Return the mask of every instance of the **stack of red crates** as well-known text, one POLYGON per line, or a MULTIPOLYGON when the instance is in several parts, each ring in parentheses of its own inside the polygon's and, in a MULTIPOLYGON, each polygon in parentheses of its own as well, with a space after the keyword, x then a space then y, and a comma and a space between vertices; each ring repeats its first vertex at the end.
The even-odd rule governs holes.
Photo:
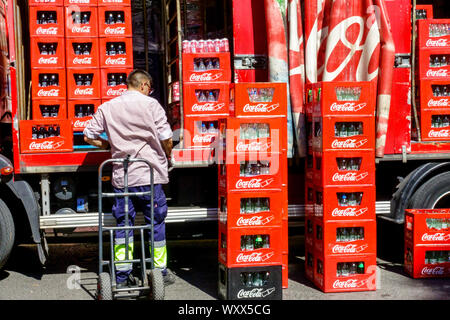
POLYGON ((228 117, 230 113, 229 106, 231 76, 230 57, 230 52, 211 52, 189 53, 183 53, 183 72, 184 132, 184 149, 200 149, 213 148, 218 136, 218 125, 220 119, 228 117))
POLYGON ((450 209, 411 209, 406 211, 404 228, 405 240, 404 269, 412 278, 429 278, 450 277, 450 209))
POLYGON ((286 154, 287 146, 287 91, 285 83, 238 83, 233 85, 232 93, 235 116, 220 121, 220 143, 225 142, 225 157, 223 163, 219 163, 219 296, 224 299, 282 299, 282 287, 287 287, 288 239, 287 162, 286 154))
POLYGON ((443 141, 450 140, 450 30, 450 19, 432 19, 432 12, 429 7, 422 10, 426 10, 427 19, 421 19, 417 21, 417 25, 418 39, 416 45, 417 49, 416 70, 418 86, 417 92, 420 106, 420 118, 421 140, 426 141, 443 141))
POLYGON ((306 180, 305 256, 306 277, 324 292, 338 292, 375 290, 376 250, 375 187, 375 91, 371 82, 323 82, 307 86, 307 120, 308 154, 306 161, 306 180))

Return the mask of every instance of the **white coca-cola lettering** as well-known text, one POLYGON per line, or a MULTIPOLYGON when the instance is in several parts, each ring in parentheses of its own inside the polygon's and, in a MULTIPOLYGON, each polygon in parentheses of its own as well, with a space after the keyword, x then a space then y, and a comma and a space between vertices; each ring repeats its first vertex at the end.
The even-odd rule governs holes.
POLYGON ((125 88, 117 89, 113 89, 111 88, 107 90, 107 96, 119 96, 125 92, 126 90, 125 88))
POLYGON ((332 212, 332 216, 335 217, 357 216, 358 216, 368 211, 368 208, 362 208, 358 210, 355 209, 357 208, 349 208, 341 209, 335 208, 332 212))
POLYGON ((337 112, 356 112, 366 107, 367 104, 366 103, 362 103, 357 105, 354 103, 352 103, 348 102, 350 103, 341 104, 333 103, 330 107, 330 111, 337 112))
POLYGON ((335 139, 332 143, 332 148, 336 149, 339 148, 351 149, 358 148, 364 145, 368 140, 366 139, 359 141, 355 139, 348 139, 344 141, 336 140, 335 139))
POLYGON ((441 138, 445 137, 446 138, 450 136, 450 130, 444 129, 443 129, 439 131, 431 130, 429 131, 428 136, 428 137, 433 138, 441 138))
POLYGON ((126 58, 112 58, 108 57, 105 62, 105 64, 110 65, 125 65, 126 63, 126 58))
POLYGON ((48 58, 40 57, 38 61, 39 64, 57 64, 58 62, 58 57, 50 57, 48 58))
POLYGON ((426 46, 429 47, 446 47, 447 45, 447 40, 445 39, 437 39, 439 40, 428 39, 426 43, 426 46))
POLYGON ((274 254, 273 252, 265 254, 257 252, 249 254, 245 254, 241 253, 237 256, 236 261, 237 263, 241 263, 258 262, 262 262, 268 260, 274 254))
MULTIPOLYGON (((240 217, 237 221, 237 226, 256 226, 265 225, 269 220, 270 219, 264 219, 263 221, 263 216, 253 216, 255 217, 248 218, 240 217)), ((273 220, 273 216, 272 216, 270 220, 272 220, 273 220)))
POLYGON ((252 152, 261 151, 267 151, 270 147, 271 146, 269 143, 255 142, 254 142, 247 144, 240 142, 239 142, 236 147, 236 151, 240 152, 247 151, 254 151, 252 152))
POLYGON ((88 124, 90 120, 89 118, 88 120, 84 121, 76 120, 73 125, 76 128, 85 128, 88 124))
POLYGON ((40 89, 37 94, 40 97, 58 97, 59 95, 59 89, 52 89, 50 90, 40 89))
POLYGON ((367 172, 365 173, 360 174, 354 173, 349 172, 344 174, 335 173, 332 178, 332 181, 337 182, 354 182, 359 181, 363 179, 369 175, 367 172))
POLYGON ((265 289, 265 290, 261 288, 255 288, 251 290, 246 290, 242 289, 238 292, 237 297, 238 299, 249 298, 262 298, 270 294, 275 291, 275 290, 274 286, 273 288, 265 289))
POLYGON ((72 33, 90 33, 91 31, 91 27, 89 26, 73 26, 72 29, 72 33))
POLYGON ((214 134, 211 134, 207 135, 195 135, 193 139, 193 143, 211 143, 213 139, 215 136, 214 134))
POLYGON ((427 71, 426 76, 429 77, 447 77, 448 75, 448 73, 446 69, 432 70, 431 69, 427 71))
POLYGON ((114 27, 116 28, 107 27, 104 32, 105 32, 106 35, 121 35, 125 34, 125 27, 114 27))
POLYGON ((424 275, 444 275, 445 271, 445 268, 443 267, 433 267, 435 268, 429 267, 425 267, 421 270, 421 274, 424 275))
POLYGON ((89 4, 90 2, 90 0, 69 0, 69 3, 72 4, 89 4))
POLYGON ((192 111, 195 112, 210 112, 217 111, 221 109, 225 106, 225 103, 215 104, 217 103, 206 103, 201 105, 195 104, 192 107, 192 111))
POLYGON ((47 27, 49 28, 38 27, 36 30, 36 34, 41 35, 57 35, 58 32, 58 28, 56 27, 47 27))
POLYGON ((271 105, 263 103, 259 103, 261 104, 254 105, 246 104, 243 109, 243 112, 260 112, 267 113, 272 111, 278 108, 279 106, 279 104, 273 104, 271 105))
POLYGON ((58 142, 52 141, 46 141, 39 143, 33 141, 33 142, 30 143, 29 148, 31 150, 55 150, 57 149, 65 143, 62 141, 58 142))
POLYGON ((358 246, 354 244, 350 244, 346 245, 336 245, 332 248, 332 252, 335 254, 342 254, 357 253, 365 250, 368 246, 366 245, 358 246))
POLYGON ((207 72, 208 73, 196 74, 191 74, 190 79, 191 82, 205 82, 216 81, 221 78, 223 74, 221 72, 214 74, 207 72))
POLYGON ((75 57, 73 60, 73 64, 77 64, 86 65, 92 64, 92 57, 87 57, 81 58, 75 57))
POLYGON ((93 88, 87 88, 83 89, 79 88, 76 88, 74 92, 75 95, 85 95, 83 96, 93 95, 94 91, 93 93, 93 88))
POLYGON ((102 3, 123 3, 123 0, 101 0, 102 3))
POLYGON ((428 107, 446 107, 450 106, 449 101, 449 99, 445 98, 443 98, 439 100, 430 99, 428 103, 428 107))
POLYGON ((271 184, 274 180, 275 179, 271 178, 264 180, 255 178, 247 181, 240 179, 236 182, 236 188, 239 189, 253 189, 262 188, 266 187, 271 184))
POLYGON ((333 284, 333 288, 338 289, 352 288, 356 288, 359 287, 360 281, 358 284, 358 280, 354 279, 343 280, 345 281, 336 280, 333 284))
POLYGON ((426 233, 422 235, 422 241, 445 241, 450 240, 450 234, 440 233, 430 234, 426 233))

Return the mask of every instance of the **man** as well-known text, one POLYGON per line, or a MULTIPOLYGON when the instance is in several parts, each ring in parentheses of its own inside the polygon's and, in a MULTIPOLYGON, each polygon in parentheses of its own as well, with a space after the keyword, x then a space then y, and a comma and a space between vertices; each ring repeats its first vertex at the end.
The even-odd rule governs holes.
MULTIPOLYGON (((173 283, 175 278, 167 268, 167 255, 165 239, 165 218, 167 214, 167 204, 162 184, 168 184, 168 162, 172 149, 172 131, 166 117, 165 112, 157 100, 148 96, 152 91, 152 78, 148 73, 142 70, 133 70, 127 78, 128 89, 124 94, 101 105, 84 131, 85 141, 94 146, 104 149, 111 147, 112 158, 125 158, 129 155, 133 158, 142 158, 148 160, 152 165, 154 172, 154 260, 155 268, 160 268, 166 285, 173 283), (102 139, 99 135, 105 131, 109 141, 102 139)), ((140 162, 129 164, 128 175, 129 192, 141 192, 150 190, 150 171, 147 164, 140 162)), ((150 225, 150 196, 129 198, 129 225, 134 225, 136 210, 143 210, 146 222, 150 225)), ((117 289, 136 284, 132 274, 132 264, 116 264, 116 273, 117 289)), ((124 183, 123 164, 113 164, 112 184, 115 193, 123 193, 124 183)), ((115 260, 125 260, 125 231, 115 231, 114 250, 115 260)), ((124 198, 116 198, 112 211, 118 226, 125 226, 124 198)), ((132 236, 133 232, 129 230, 129 259, 131 259, 134 245, 132 236)))

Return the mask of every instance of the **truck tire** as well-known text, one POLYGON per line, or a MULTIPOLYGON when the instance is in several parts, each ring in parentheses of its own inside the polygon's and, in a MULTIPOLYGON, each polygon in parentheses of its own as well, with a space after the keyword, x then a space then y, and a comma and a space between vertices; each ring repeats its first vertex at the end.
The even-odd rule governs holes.
POLYGON ((15 231, 14 222, 10 211, 4 201, 0 199, 0 269, 5 265, 8 259, 14 244, 15 238, 15 231))
POLYGON ((450 208, 450 172, 445 172, 435 176, 429 180, 419 187, 412 197, 408 207, 412 209, 414 208, 421 209, 446 208, 450 208))

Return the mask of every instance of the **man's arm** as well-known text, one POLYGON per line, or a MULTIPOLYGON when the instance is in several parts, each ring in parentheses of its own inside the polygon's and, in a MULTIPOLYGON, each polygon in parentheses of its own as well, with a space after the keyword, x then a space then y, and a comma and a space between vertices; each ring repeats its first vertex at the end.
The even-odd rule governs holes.
POLYGON ((109 143, 108 141, 103 139, 100 137, 99 137, 96 139, 91 139, 86 136, 84 136, 84 141, 94 146, 105 150, 109 148, 109 143))

